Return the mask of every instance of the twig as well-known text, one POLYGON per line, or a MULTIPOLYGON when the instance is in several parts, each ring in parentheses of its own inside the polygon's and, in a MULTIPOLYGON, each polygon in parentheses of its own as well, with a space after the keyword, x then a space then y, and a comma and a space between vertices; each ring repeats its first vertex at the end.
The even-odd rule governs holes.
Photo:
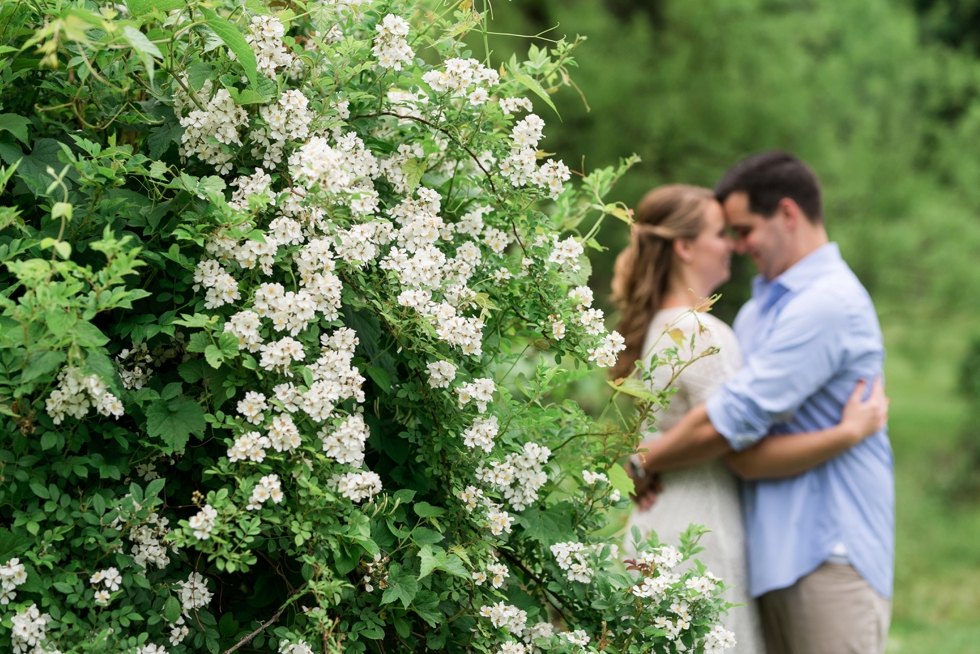
POLYGON ((222 653, 225 654, 230 654, 235 651, 251 642, 253 638, 260 634, 263 630, 278 620, 281 615, 292 603, 291 601, 287 600, 287 602, 267 621, 263 623, 251 633, 246 636, 236 644, 222 653))

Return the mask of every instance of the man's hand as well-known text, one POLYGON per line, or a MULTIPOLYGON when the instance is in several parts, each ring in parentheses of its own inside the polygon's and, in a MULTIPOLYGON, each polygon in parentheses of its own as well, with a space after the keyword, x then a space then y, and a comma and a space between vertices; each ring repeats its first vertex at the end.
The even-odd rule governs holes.
POLYGON ((889 399, 885 396, 882 378, 878 377, 874 381, 871 392, 867 400, 862 400, 868 384, 863 380, 859 381, 843 409, 840 425, 850 437, 852 447, 884 427, 888 419, 889 399))
POLYGON ((660 479, 659 474, 647 472, 639 461, 643 455, 635 455, 624 465, 627 475, 634 481, 634 491, 630 496, 641 512, 647 510, 655 504, 657 497, 663 490, 660 479))

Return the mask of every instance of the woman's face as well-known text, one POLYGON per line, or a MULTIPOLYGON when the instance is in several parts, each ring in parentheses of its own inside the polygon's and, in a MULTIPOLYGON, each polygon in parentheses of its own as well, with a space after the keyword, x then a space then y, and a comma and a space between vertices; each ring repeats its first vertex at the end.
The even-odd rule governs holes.
POLYGON ((707 207, 704 217, 704 227, 698 236, 693 241, 689 241, 689 256, 688 264, 692 273, 699 279, 709 294, 731 277, 730 269, 731 257, 734 250, 734 242, 728 230, 721 205, 713 200, 707 207))

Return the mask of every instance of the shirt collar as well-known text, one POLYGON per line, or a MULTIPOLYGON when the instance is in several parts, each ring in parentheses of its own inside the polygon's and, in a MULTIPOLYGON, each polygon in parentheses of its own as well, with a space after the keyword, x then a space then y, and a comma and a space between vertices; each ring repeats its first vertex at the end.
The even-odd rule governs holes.
POLYGON ((758 275, 752 280, 753 297, 759 298, 767 305, 772 303, 786 292, 797 290, 805 287, 842 261, 839 246, 834 242, 829 242, 809 254, 773 280, 766 280, 762 275, 758 275))

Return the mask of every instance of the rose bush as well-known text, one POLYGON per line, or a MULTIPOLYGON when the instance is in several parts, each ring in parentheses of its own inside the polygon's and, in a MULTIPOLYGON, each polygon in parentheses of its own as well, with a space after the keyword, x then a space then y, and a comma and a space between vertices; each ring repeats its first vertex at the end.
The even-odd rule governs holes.
MULTIPOLYGON (((539 150, 544 127, 530 100, 552 111, 551 90, 567 82, 573 44, 561 42, 497 66, 473 56, 463 37, 488 37, 487 16, 466 0, 446 4, 351 0, 288 3, 140 0, 114 5, 71 0, 6 3, 0 11, 0 150, 5 206, 0 212, 0 405, 7 420, 0 450, 0 645, 15 652, 387 652, 400 651, 565 652, 716 651, 731 645, 731 635, 717 625, 724 585, 698 564, 676 567, 697 552, 697 527, 676 548, 649 541, 625 571, 613 537, 603 537, 607 508, 627 506, 606 473, 634 445, 651 409, 669 399, 632 380, 613 386, 638 399, 641 411, 621 425, 593 420, 561 393, 576 377, 614 363, 623 342, 592 305, 586 250, 606 215, 629 221, 628 209, 601 199, 634 160, 571 180, 572 171, 539 150)), ((663 364, 684 367, 678 347, 663 364)))

